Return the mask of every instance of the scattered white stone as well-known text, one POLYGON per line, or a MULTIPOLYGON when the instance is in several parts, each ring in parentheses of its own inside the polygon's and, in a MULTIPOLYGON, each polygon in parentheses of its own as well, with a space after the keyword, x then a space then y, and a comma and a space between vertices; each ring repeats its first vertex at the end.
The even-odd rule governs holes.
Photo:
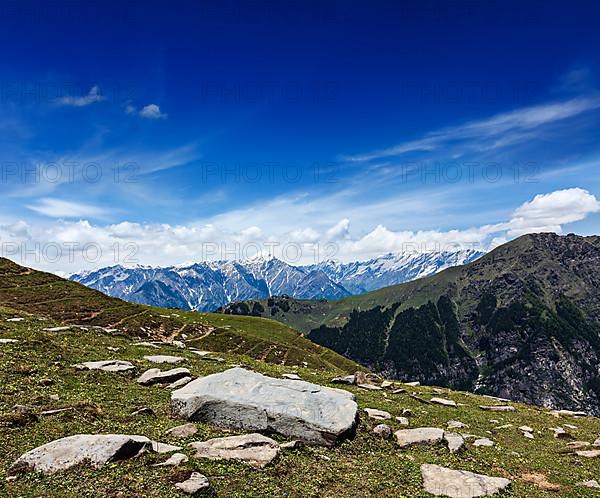
POLYGON ((108 346, 107 349, 108 350, 112 352, 117 352, 121 349, 118 347, 116 347, 108 346))
POLYGON ((452 429, 464 428, 468 428, 468 425, 465 424, 459 421, 449 421, 447 424, 447 428, 452 429))
POLYGON ((409 424, 409 419, 405 417, 396 417, 395 419, 400 425, 404 425, 408 426, 409 424))
POLYGON ((520 430, 524 432, 528 432, 531 433, 535 430, 534 429, 528 426, 522 425, 524 426, 520 426, 519 429, 520 430))
POLYGON ((516 410, 514 406, 506 405, 490 405, 492 406, 481 405, 479 408, 483 410, 497 412, 513 412, 516 410))
POLYGON ((175 484, 175 487, 180 490, 187 494, 193 495, 200 491, 200 490, 208 488, 210 485, 208 479, 204 475, 197 472, 193 472, 190 477, 190 478, 185 481, 175 484))
POLYGON ((525 438, 532 439, 534 439, 534 437, 532 433, 530 432, 523 431, 522 434, 525 438))
POLYGON ((424 428, 405 429, 399 430, 395 432, 395 436, 400 447, 403 448, 417 444, 435 444, 440 443, 443 439, 445 430, 437 428, 423 427, 424 428))
POLYGON ((357 386, 363 389, 377 391, 383 389, 379 386, 378 386, 371 384, 357 384, 357 386))
POLYGON ((172 466, 177 466, 181 464, 189 461, 189 458, 185 454, 179 453, 175 453, 164 462, 152 465, 155 467, 172 466))
POLYGON ((165 355, 156 355, 152 356, 144 356, 143 358, 148 361, 154 363, 162 364, 163 363, 175 364, 185 360, 185 358, 175 356, 165 355))
POLYGON ((186 385, 194 379, 190 376, 186 376, 172 383, 167 386, 167 389, 172 389, 172 390, 180 388, 186 385))
POLYGON ((498 424, 501 422, 498 420, 494 419, 490 419, 490 423, 494 424, 498 424))
POLYGON ((174 340, 169 343, 176 347, 180 349, 185 349, 186 347, 185 343, 181 341, 175 340, 174 340))
POLYGON ((150 369, 143 373, 137 380, 137 382, 143 385, 150 385, 160 383, 168 384, 176 381, 183 377, 190 376, 190 371, 186 368, 177 368, 165 371, 154 368, 155 369, 150 369))
POLYGON ((69 326, 62 326, 60 327, 44 328, 43 331, 50 332, 58 332, 70 330, 72 328, 69 326))
POLYGON ((215 460, 225 459, 226 460, 239 460, 249 464, 257 468, 261 468, 271 462, 278 456, 280 449, 278 444, 273 440, 260 434, 255 433, 251 434, 211 439, 209 441, 189 443, 196 451, 195 458, 207 458, 215 460))
POLYGON ((409 417, 413 415, 413 411, 409 409, 403 409, 402 411, 402 415, 406 417, 409 417))
POLYGON ((302 441, 297 440, 293 440, 279 445, 281 449, 298 449, 302 447, 303 445, 302 441))
POLYGON ((220 357, 214 357, 204 356, 200 358, 202 361, 213 362, 221 363, 225 362, 225 359, 220 357))
POLYGON ((442 398, 435 397, 430 399, 431 404, 432 403, 437 404, 444 406, 453 407, 457 407, 457 405, 455 401, 442 398))
POLYGON ((498 426, 493 429, 497 430, 501 430, 508 429, 513 427, 513 424, 508 423, 510 424, 506 424, 499 426, 498 426))
POLYGON ((596 439, 593 443, 593 446, 600 446, 600 438, 596 439))
POLYGON ((572 430, 576 430, 577 428, 577 426, 572 425, 568 424, 564 424, 564 427, 568 428, 572 430))
POLYGON ((294 373, 284 373, 286 374, 282 374, 282 378, 288 379, 291 380, 302 380, 300 376, 294 373))
POLYGON ((463 437, 459 434, 445 431, 444 434, 444 438, 451 453, 455 453, 459 451, 464 445, 464 441, 463 437))
POLYGON ((573 449, 578 449, 591 446, 591 443, 584 441, 571 441, 566 444, 567 447, 573 449))
POLYGON ((193 423, 187 423, 170 429, 165 433, 171 436, 181 438, 192 436, 198 432, 197 426, 193 423))
POLYGON ((554 437, 558 439, 572 439, 573 437, 571 434, 566 431, 561 427, 558 427, 554 428, 550 428, 548 429, 554 432, 554 437))
POLYGON ((405 385, 416 387, 421 385, 419 381, 416 381, 412 382, 404 382, 405 385))
POLYGON ((206 356, 214 353, 209 351, 196 350, 194 349, 189 351, 193 352, 191 353, 201 356, 206 356))
POLYGON ((181 447, 164 443, 153 441, 152 442, 152 451, 153 451, 160 454, 167 453, 171 453, 175 451, 178 451, 182 449, 181 447))
POLYGON ((563 416, 582 417, 587 417, 587 413, 582 411, 560 410, 555 410, 551 412, 551 414, 557 417, 563 416))
POLYGON ((355 376, 353 375, 349 375, 347 376, 341 377, 337 377, 333 378, 330 382, 340 384, 346 384, 351 385, 355 383, 355 376))
POLYGON ((135 369, 133 364, 127 361, 119 360, 102 360, 104 361, 99 361, 85 362, 80 364, 72 365, 76 368, 80 370, 99 370, 107 372, 122 372, 131 371, 135 369))
POLYGON ((600 489, 600 484, 595 480, 587 480, 589 481, 585 481, 577 483, 577 485, 587 487, 589 488, 600 489))
POLYGON ((14 318, 10 318, 5 321, 9 322, 20 322, 24 321, 24 318, 20 317, 16 317, 14 318))
POLYGON ((511 483, 509 479, 495 477, 491 477, 470 472, 450 469, 436 465, 426 464, 421 465, 421 472, 424 482, 424 487, 426 491, 436 496, 447 496, 451 498, 471 498, 483 496, 490 496, 508 487, 511 483))
POLYGON ((1 338, 0 339, 0 344, 8 344, 15 343, 19 342, 19 341, 15 339, 1 338))
POLYGON ((371 418, 378 420, 388 420, 392 418, 391 414, 386 411, 370 408, 365 408, 364 410, 367 415, 371 418))
POLYGON ((147 347, 155 349, 160 349, 160 347, 156 344, 149 342, 136 342, 131 345, 134 346, 147 347))
POLYGON ((172 413, 176 417, 212 423, 222 428, 275 432, 311 444, 331 446, 341 439, 350 436, 358 420, 358 410, 353 394, 343 390, 325 387, 303 381, 271 378, 251 371, 239 368, 232 368, 221 373, 210 375, 196 380, 171 394, 172 413))
POLYGON ((385 424, 379 424, 373 429, 373 433, 384 439, 388 439, 392 436, 392 431, 391 427, 385 424))
POLYGON ((487 438, 479 438, 481 439, 477 439, 473 442, 473 446, 477 447, 482 446, 486 447, 490 447, 494 446, 494 442, 487 438))
POLYGON ((74 435, 53 441, 29 451, 16 460, 9 470, 10 474, 25 471, 39 471, 49 474, 68 469, 74 466, 85 463, 98 468, 118 457, 119 460, 135 457, 143 451, 151 449, 151 441, 147 438, 142 436, 120 435, 74 435))
POLYGON ((600 457, 600 449, 598 450, 586 450, 576 451, 575 453, 579 456, 587 458, 596 458, 600 457))

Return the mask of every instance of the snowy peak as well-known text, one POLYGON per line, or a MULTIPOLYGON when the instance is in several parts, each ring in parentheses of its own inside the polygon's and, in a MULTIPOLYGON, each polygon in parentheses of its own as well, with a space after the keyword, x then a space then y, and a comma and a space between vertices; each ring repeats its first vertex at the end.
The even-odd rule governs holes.
POLYGON ((231 302, 262 298, 284 294, 301 299, 337 299, 431 275, 451 266, 462 265, 474 260, 484 253, 476 251, 458 251, 417 254, 388 254, 367 261, 347 263, 328 261, 308 266, 293 266, 274 257, 258 257, 242 261, 225 261, 193 263, 162 268, 143 266, 128 268, 121 266, 113 266, 94 271, 72 275, 70 279, 115 297, 142 304, 202 311, 213 311, 231 302))

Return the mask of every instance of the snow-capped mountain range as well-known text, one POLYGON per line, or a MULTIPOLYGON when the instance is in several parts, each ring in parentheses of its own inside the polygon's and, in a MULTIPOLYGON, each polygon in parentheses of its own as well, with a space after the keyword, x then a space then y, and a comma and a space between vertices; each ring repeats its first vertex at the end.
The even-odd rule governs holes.
POLYGON ((124 267, 119 265, 71 275, 70 279, 114 297, 118 297, 133 302, 157 306, 204 311, 212 311, 231 302, 285 294, 300 299, 337 299, 431 275, 451 266, 465 264, 481 256, 482 252, 471 250, 453 252, 434 252, 415 255, 401 254, 389 254, 364 262, 341 263, 330 261, 308 266, 294 266, 275 258, 259 258, 243 261, 203 262, 189 265, 165 267, 124 267))

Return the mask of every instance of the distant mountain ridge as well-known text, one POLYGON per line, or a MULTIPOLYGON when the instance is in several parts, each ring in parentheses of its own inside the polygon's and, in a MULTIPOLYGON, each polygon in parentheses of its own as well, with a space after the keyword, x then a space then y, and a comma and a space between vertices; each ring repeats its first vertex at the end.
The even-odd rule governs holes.
POLYGON ((111 296, 141 304, 201 311, 213 311, 232 302, 286 295, 299 299, 323 299, 334 300, 433 274, 451 266, 468 263, 484 253, 472 250, 437 252, 413 255, 409 254, 399 255, 389 254, 363 262, 341 263, 330 261, 308 266, 294 266, 275 258, 259 258, 243 261, 228 261, 204 262, 181 266, 155 267, 140 266, 129 268, 118 265, 89 272, 74 274, 68 278, 111 296))

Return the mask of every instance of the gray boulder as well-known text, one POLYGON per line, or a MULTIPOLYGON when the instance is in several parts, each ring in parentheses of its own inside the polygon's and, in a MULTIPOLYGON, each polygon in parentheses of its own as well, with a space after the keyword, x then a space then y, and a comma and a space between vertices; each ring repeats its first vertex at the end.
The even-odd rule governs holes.
POLYGON ((490 496, 508 487, 511 483, 509 479, 495 477, 491 477, 470 472, 450 469, 436 465, 426 464, 421 465, 421 473, 423 478, 425 490, 430 493, 436 496, 445 496, 453 498, 471 498, 483 496, 490 496))
POLYGON ((154 368, 155 369, 150 369, 145 372, 138 378, 137 382, 143 385, 162 384, 170 384, 182 378, 190 375, 190 371, 185 368, 177 368, 165 371, 161 371, 160 369, 154 368))
POLYGON ((238 460, 247 463, 256 468, 262 468, 279 456, 280 448, 276 441, 260 434, 255 433, 246 435, 217 438, 202 442, 189 443, 196 451, 195 458, 206 458, 216 460, 224 459, 227 460, 238 460))
POLYGON ((299 380, 276 379, 240 368, 232 368, 224 372, 203 377, 172 393, 171 402, 173 416, 211 423, 220 427, 232 429, 275 432, 301 441, 307 444, 331 446, 341 439, 352 435, 358 419, 358 409, 352 394, 342 390, 329 388, 299 380))
POLYGON ((445 432, 443 429, 427 427, 422 428, 406 429, 396 431, 395 436, 400 447, 402 448, 417 444, 436 444, 442 442, 445 432))
POLYGON ((86 463, 96 468, 100 468, 108 462, 127 459, 138 455, 144 451, 152 449, 152 441, 144 436, 121 435, 87 435, 74 435, 56 440, 36 448, 24 454, 14 462, 8 472, 12 474, 30 471, 39 471, 49 474, 68 469, 79 464, 86 463))

